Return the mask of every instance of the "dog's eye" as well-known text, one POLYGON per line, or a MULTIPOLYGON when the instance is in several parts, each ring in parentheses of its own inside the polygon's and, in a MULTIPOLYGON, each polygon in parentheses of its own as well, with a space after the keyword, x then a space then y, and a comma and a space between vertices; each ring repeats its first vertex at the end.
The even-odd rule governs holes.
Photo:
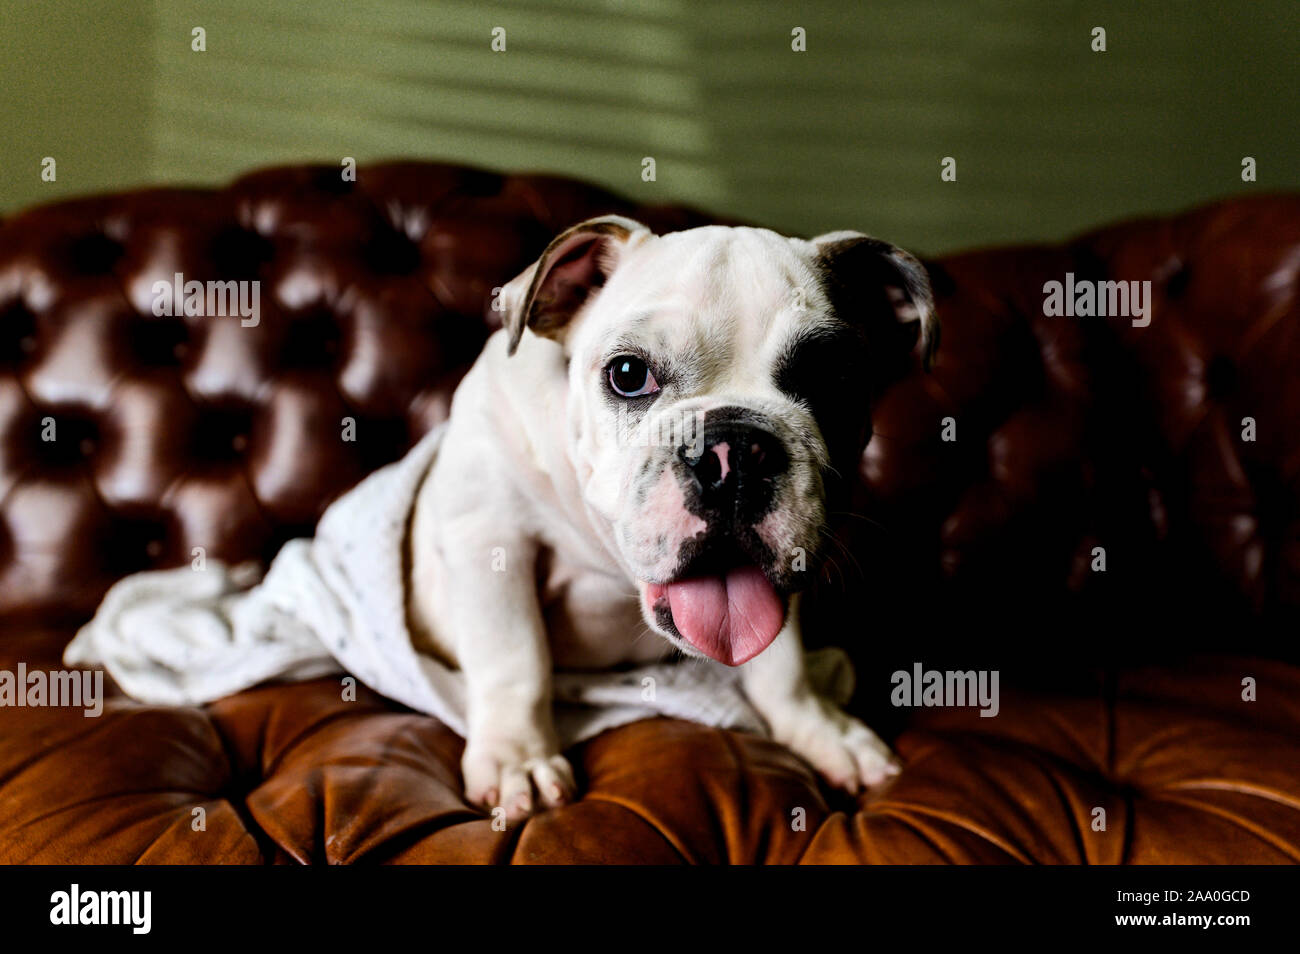
POLYGON ((608 367, 608 378, 611 388, 618 394, 624 397, 638 397, 656 393, 660 388, 648 366, 642 359, 629 355, 615 357, 608 367))

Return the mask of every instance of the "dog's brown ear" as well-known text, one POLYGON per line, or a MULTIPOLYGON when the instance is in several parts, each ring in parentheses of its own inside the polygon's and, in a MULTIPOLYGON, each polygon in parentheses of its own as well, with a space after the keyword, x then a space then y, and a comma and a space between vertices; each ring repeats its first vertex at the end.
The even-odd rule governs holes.
POLYGON ((610 215, 587 220, 569 228, 552 240, 535 263, 504 287, 501 297, 504 308, 504 323, 508 336, 508 353, 513 355, 526 328, 543 337, 559 340, 575 313, 597 293, 617 266, 622 253, 632 238, 650 231, 643 224, 621 216, 610 215))
POLYGON ((899 340, 918 350, 925 370, 931 369, 939 342, 939 323, 928 275, 923 264, 907 252, 887 242, 854 231, 840 231, 825 234, 812 240, 828 296, 842 319, 852 322, 865 322, 868 337, 887 342, 899 340))

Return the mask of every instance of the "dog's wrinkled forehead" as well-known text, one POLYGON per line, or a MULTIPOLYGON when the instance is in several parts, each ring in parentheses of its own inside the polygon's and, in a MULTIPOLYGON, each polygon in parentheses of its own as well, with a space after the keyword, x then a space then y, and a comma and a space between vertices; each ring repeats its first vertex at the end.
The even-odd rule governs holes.
POLYGON ((834 317, 814 264, 810 244, 758 229, 707 227, 652 238, 627 251, 592 307, 582 343, 595 348, 594 361, 621 349, 644 350, 662 359, 673 359, 707 378, 725 368, 732 374, 749 366, 770 368, 782 344, 795 328, 829 321, 834 317))
POLYGON ((925 267, 904 250, 857 232, 830 232, 810 240, 785 237, 763 229, 709 226, 659 236, 639 222, 612 214, 578 223, 553 238, 536 262, 501 289, 496 308, 503 312, 508 354, 514 354, 526 331, 560 344, 571 357, 587 354, 593 361, 622 341, 633 351, 661 348, 690 358, 689 364, 709 370, 730 363, 732 376, 740 379, 751 369, 768 366, 798 331, 806 341, 819 337, 820 325, 850 331, 869 347, 874 373, 905 358, 918 344, 923 366, 928 370, 938 343, 938 321, 925 267))

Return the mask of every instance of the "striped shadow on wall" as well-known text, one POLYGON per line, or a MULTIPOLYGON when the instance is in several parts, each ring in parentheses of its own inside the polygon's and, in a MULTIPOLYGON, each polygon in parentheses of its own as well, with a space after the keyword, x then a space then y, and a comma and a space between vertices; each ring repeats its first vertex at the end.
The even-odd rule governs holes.
POLYGON ((493 168, 556 171, 592 179, 640 199, 684 200, 800 233, 855 226, 930 251, 994 241, 1051 238, 1116 216, 1172 208, 1241 189, 1240 156, 1258 157, 1261 188, 1295 186, 1294 58, 1283 30, 1291 0, 1260 0, 1244 15, 1196 12, 1192 3, 1051 3, 1026 0, 956 3, 837 0, 805 5, 765 0, 719 4, 677 0, 522 0, 493 4, 423 0, 325 0, 294 4, 261 0, 156 0, 154 46, 157 73, 150 136, 156 176, 166 181, 219 181, 266 162, 412 156, 474 162, 493 168), (940 159, 957 158, 958 182, 940 183, 940 159), (1106 27, 1108 52, 1092 52, 1090 30, 1106 27), (190 51, 192 27, 205 28, 207 52, 190 51), (807 30, 807 53, 790 49, 793 28, 807 30), (657 182, 642 181, 642 158, 655 158, 657 182), (506 51, 490 49, 495 27, 505 28, 506 51))

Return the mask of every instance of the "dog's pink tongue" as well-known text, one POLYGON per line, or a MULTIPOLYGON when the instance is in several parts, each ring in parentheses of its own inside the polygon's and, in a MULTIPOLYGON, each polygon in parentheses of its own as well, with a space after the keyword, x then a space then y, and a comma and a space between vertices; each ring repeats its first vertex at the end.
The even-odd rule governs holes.
POLYGON ((665 585, 674 623, 681 636, 706 655, 728 665, 737 666, 757 655, 776 638, 784 622, 785 611, 781 600, 761 570, 751 566, 731 570, 726 575, 683 580, 665 585))

